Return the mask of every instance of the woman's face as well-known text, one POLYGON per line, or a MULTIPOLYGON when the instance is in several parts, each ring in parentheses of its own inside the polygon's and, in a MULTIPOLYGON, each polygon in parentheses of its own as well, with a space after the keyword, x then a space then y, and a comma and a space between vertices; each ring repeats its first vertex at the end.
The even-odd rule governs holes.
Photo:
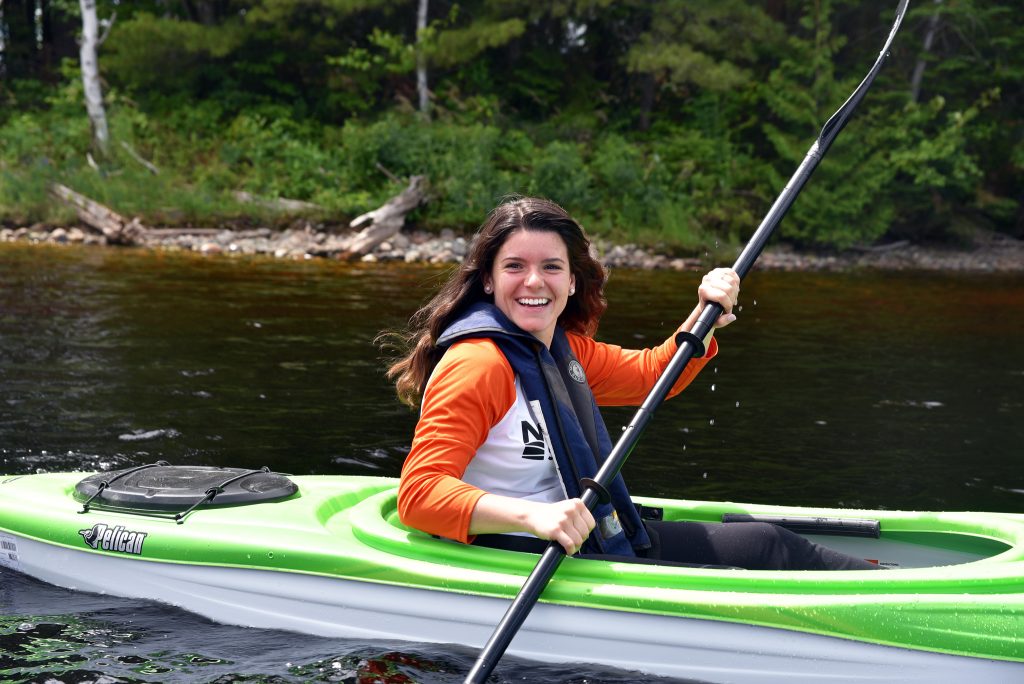
POLYGON ((535 336, 550 348, 557 321, 575 287, 575 279, 571 272, 567 248, 561 237, 555 232, 517 229, 506 240, 497 253, 491 272, 484 277, 485 288, 493 291, 495 305, 519 327, 535 336))

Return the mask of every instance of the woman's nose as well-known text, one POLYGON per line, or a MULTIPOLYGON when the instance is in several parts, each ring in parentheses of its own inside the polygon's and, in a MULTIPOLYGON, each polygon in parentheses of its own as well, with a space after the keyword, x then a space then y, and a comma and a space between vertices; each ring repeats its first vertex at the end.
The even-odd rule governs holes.
POLYGON ((535 270, 531 270, 527 275, 525 283, 528 287, 536 287, 540 285, 543 281, 539 273, 535 270))

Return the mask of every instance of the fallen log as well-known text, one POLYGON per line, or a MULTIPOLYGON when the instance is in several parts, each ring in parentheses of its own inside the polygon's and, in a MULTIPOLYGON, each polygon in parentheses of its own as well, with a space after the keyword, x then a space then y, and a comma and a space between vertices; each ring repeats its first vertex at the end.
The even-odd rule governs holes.
POLYGON ((360 215, 350 222, 350 227, 355 228, 366 226, 350 240, 345 250, 340 254, 340 258, 351 259, 359 258, 399 232, 404 224, 406 215, 427 200, 427 184, 425 176, 417 175, 410 177, 408 186, 404 190, 377 209, 360 215))
POLYGON ((289 213, 298 213, 300 212, 322 210, 321 206, 314 203, 304 201, 285 198, 277 198, 271 199, 261 198, 244 191, 238 191, 233 194, 236 200, 243 203, 255 204, 271 210, 289 213))
POLYGON ((50 189, 51 194, 75 209, 79 220, 91 228, 100 232, 111 244, 137 245, 145 235, 147 229, 136 217, 129 220, 107 207, 58 183, 53 183, 50 189))
POLYGON ((199 236, 216 236, 223 232, 223 229, 215 228, 198 228, 185 227, 181 228, 149 228, 146 236, 159 239, 162 238, 194 235, 199 236))

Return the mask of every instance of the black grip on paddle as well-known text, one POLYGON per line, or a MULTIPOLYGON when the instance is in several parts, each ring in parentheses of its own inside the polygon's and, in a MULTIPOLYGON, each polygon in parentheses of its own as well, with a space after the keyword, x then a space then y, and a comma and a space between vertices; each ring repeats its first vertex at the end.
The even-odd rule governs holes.
POLYGON ((688 341, 697 349, 691 358, 702 358, 706 353, 706 349, 703 341, 691 332, 685 331, 678 331, 675 336, 677 347, 681 347, 684 342, 688 341))
POLYGON ((603 504, 607 504, 611 502, 611 495, 605 487, 592 478, 581 478, 580 483, 581 487, 584 491, 588 489, 594 491, 599 503, 603 504))

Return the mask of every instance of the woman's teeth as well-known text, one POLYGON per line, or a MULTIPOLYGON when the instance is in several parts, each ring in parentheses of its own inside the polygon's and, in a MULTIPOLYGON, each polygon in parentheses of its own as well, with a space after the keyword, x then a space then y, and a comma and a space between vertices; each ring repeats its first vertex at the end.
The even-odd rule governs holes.
POLYGON ((545 305, 550 301, 546 298, 523 298, 517 300, 518 303, 525 306, 541 306, 545 305))

